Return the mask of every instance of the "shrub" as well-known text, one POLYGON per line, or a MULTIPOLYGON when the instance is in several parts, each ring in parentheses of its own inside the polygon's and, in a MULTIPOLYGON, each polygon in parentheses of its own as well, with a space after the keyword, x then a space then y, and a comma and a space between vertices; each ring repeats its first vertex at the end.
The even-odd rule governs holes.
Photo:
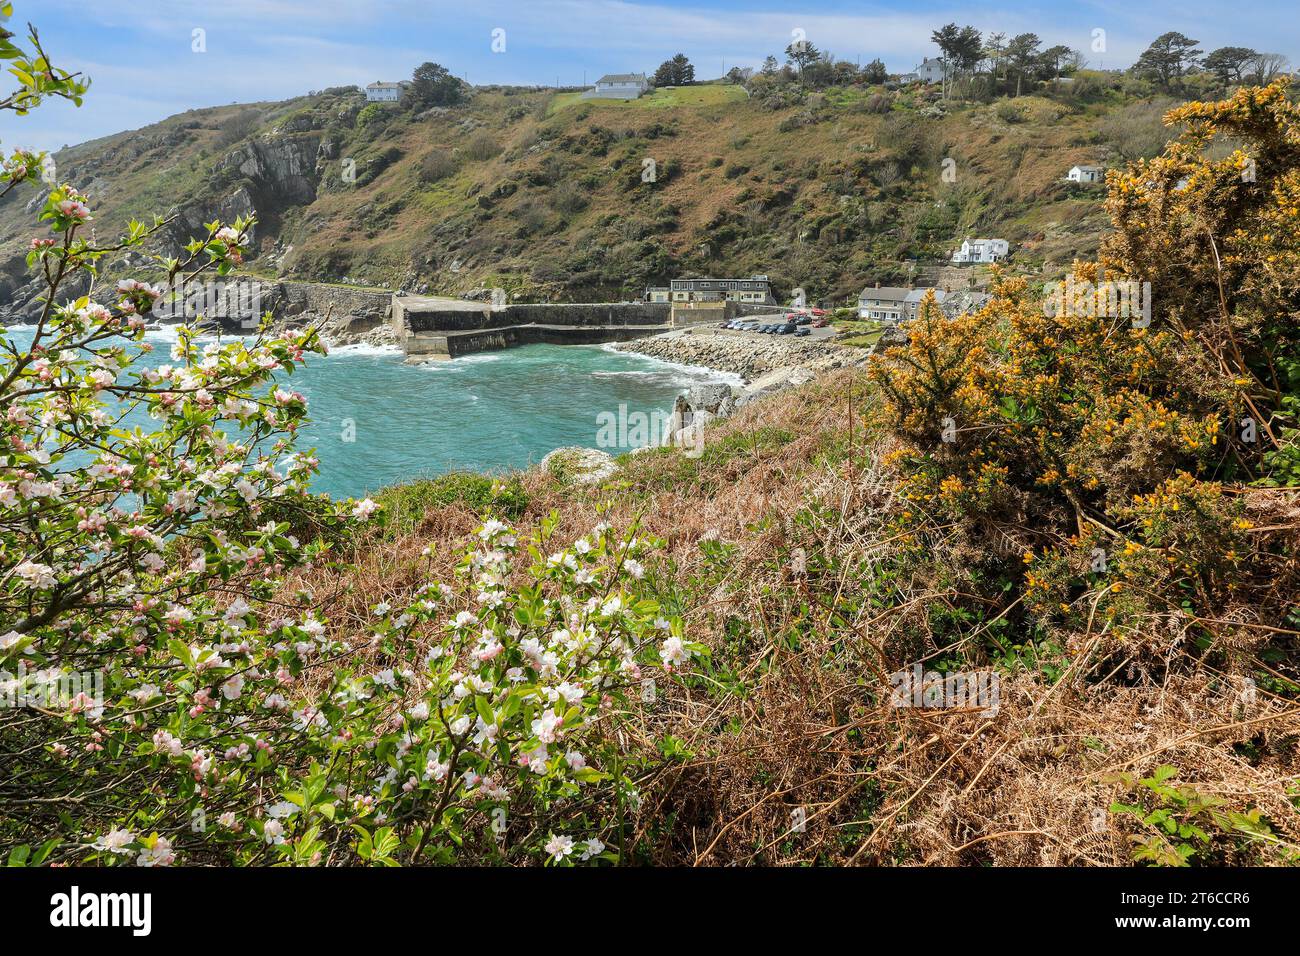
POLYGON ((381 103, 371 103, 366 106, 357 114, 356 125, 363 129, 373 126, 384 125, 391 117, 391 111, 387 110, 381 103))
POLYGON ((493 135, 485 130, 471 135, 461 149, 464 155, 472 161, 485 161, 493 158, 501 152, 501 148, 493 135))
POLYGON ((221 122, 219 127, 218 146, 224 147, 232 145, 246 138, 256 130, 261 120, 261 115, 258 110, 246 109, 238 112, 221 122))
POLYGON ((1020 280, 999 279, 992 303, 977 315, 946 316, 927 298, 904 347, 890 348, 870 372, 886 396, 902 445, 896 459, 913 519, 958 527, 965 544, 998 555, 1005 574, 1018 563, 1002 542, 1020 540, 1024 562, 1014 574, 1044 631, 1083 626, 1090 617, 1107 622, 1099 653, 1162 646, 1151 620, 1176 608, 1199 623, 1193 629, 1227 653, 1268 640, 1267 630, 1221 644, 1222 621, 1284 619, 1280 595, 1297 589, 1287 522, 1261 535, 1247 512, 1248 493, 1227 483, 1271 482, 1281 459, 1296 459, 1294 407, 1279 390, 1276 370, 1295 367, 1300 339, 1285 318, 1300 307, 1300 279, 1290 265, 1300 252, 1293 224, 1300 208, 1300 159, 1278 147, 1300 133, 1300 113, 1279 85, 1239 92, 1228 102, 1182 106, 1167 118, 1188 127, 1157 159, 1138 162, 1109 180, 1107 207, 1117 230, 1103 245, 1101 266, 1112 280, 1150 282, 1151 318, 1117 312, 1096 264, 1076 264, 1073 281, 1078 290, 1066 304, 1045 306, 1020 280), (1241 150, 1213 159, 1209 149, 1220 135, 1242 142, 1241 150), (1254 180, 1241 174, 1253 156, 1259 156, 1254 180))
POLYGON ((1005 123, 1016 124, 1023 122, 1027 117, 1026 109, 1020 104, 1012 100, 1000 100, 995 107, 995 115, 1005 123))
POLYGON ((419 176, 420 181, 425 184, 432 184, 455 174, 457 170, 457 164, 453 155, 448 151, 441 149, 433 149, 421 161, 419 176))
MULTIPOLYGON (((42 196, 38 217, 53 237, 33 240, 27 263, 45 288, 44 310, 29 342, 9 342, 0 357, 0 436, 9 454, 0 488, 0 687, 0 730, 8 755, 0 840, 12 862, 166 865, 172 862, 262 864, 536 861, 558 865, 615 860, 626 810, 639 800, 623 729, 645 668, 676 670, 704 648, 684 642, 681 622, 640 596, 641 559, 655 544, 632 528, 620 536, 605 524, 562 544, 547 521, 525 541, 494 518, 481 525, 449 585, 429 582, 402 609, 374 603, 360 647, 345 643, 312 594, 292 591, 284 578, 329 556, 329 535, 304 543, 291 532, 290 516, 308 516, 330 528, 363 521, 381 509, 374 501, 336 502, 306 493, 318 462, 293 447, 306 401, 273 380, 321 349, 314 327, 289 340, 259 335, 199 348, 183 328, 168 365, 140 368, 145 322, 163 291, 139 280, 122 279, 103 304, 66 290, 112 260, 81 237, 93 217, 85 195, 62 183, 42 196), (121 419, 139 409, 154 425, 126 429, 121 419)), ((213 224, 177 258, 148 260, 169 282, 228 274, 246 253, 251 219, 213 224)), ((389 531, 408 519, 404 505, 442 500, 517 512, 527 500, 517 482, 450 476, 385 496, 396 507, 389 531)), ((4 34, 0 46, 25 85, 0 108, 32 108, 50 94, 77 100, 85 87, 48 65, 38 87, 22 78, 37 72, 4 34)), ((19 151, 0 167, 3 193, 40 180, 41 156, 19 151)), ((136 224, 111 249, 139 256, 164 223, 136 224)))

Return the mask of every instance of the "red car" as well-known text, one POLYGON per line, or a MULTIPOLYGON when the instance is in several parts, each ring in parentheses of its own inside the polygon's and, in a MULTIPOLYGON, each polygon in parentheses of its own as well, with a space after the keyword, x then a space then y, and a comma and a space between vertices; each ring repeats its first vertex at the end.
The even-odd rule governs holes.
POLYGON ((815 316, 824 316, 827 314, 826 310, 818 308, 812 308, 811 313, 815 316))

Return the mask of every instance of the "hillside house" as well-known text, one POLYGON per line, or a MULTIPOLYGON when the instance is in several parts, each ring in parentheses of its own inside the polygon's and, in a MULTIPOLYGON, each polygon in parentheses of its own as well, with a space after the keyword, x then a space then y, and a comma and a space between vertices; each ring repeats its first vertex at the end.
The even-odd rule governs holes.
POLYGON ((376 81, 365 88, 366 97, 368 102, 400 102, 407 88, 411 85, 409 81, 388 82, 376 81))
POLYGON ((642 74, 608 74, 598 79, 593 87, 582 94, 583 99, 609 99, 630 100, 638 98, 649 89, 649 82, 646 75, 642 74))
POLYGON ((965 239, 960 248, 954 252, 951 261, 955 264, 989 264, 998 262, 1005 259, 1009 251, 1009 244, 1005 239, 965 239))
POLYGON ((1105 171, 1104 167, 1088 165, 1076 165, 1070 169, 1066 177, 1067 181, 1087 184, 1104 182, 1105 171))
POLYGON ((914 68, 913 72, 901 76, 900 81, 904 83, 917 82, 923 82, 929 84, 942 83, 945 76, 945 64, 942 58, 925 58, 921 64, 914 68))
POLYGON ((771 292, 771 283, 766 275, 755 275, 741 279, 724 279, 704 278, 671 280, 670 287, 671 301, 675 303, 731 301, 762 304, 777 304, 771 292))
POLYGON ((975 311, 987 304, 991 297, 986 293, 973 291, 953 292, 943 288, 914 288, 883 287, 877 286, 864 289, 859 298, 859 318, 893 326, 917 318, 921 303, 927 293, 933 292, 936 302, 947 315, 954 316, 975 311))
POLYGON ((667 303, 671 301, 671 289, 668 287, 648 287, 646 291, 646 301, 652 303, 667 303))
POLYGON ((861 319, 874 321, 884 324, 896 324, 914 319, 917 314, 922 300, 927 292, 933 291, 937 303, 942 305, 948 293, 943 289, 884 287, 877 285, 863 290, 859 298, 859 315, 861 319))

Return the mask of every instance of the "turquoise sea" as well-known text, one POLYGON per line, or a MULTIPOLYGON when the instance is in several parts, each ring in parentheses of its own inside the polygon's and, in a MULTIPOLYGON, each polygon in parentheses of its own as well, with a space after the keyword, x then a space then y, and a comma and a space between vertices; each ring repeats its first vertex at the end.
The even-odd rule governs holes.
MULTIPOLYGON (((322 467, 312 487, 337 497, 365 495, 390 484, 462 470, 495 473, 536 463, 551 450, 568 444, 600 448, 600 422, 619 416, 666 415, 678 394, 693 383, 735 380, 724 373, 675 365, 598 346, 529 345, 438 363, 406 365, 399 349, 362 346, 341 346, 325 357, 311 356, 304 368, 280 378, 285 386, 307 396, 311 421, 297 442, 300 449, 316 448, 322 467)), ((141 360, 150 364, 168 363, 174 329, 145 334, 155 349, 141 360)), ((13 325, 3 334, 20 343, 32 330, 13 325)), ((613 455, 631 448, 608 447, 613 455)))

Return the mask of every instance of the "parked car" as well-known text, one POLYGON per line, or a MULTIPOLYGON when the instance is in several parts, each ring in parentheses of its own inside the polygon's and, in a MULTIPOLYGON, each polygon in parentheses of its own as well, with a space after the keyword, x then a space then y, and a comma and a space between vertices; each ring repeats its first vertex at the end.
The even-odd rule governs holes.
POLYGON ((795 322, 790 322, 780 327, 777 331, 779 334, 786 335, 794 333, 798 327, 795 322))
POLYGON ((797 337, 803 337, 811 335, 811 331, 808 327, 797 328, 794 334, 797 337))
POLYGON ((826 310, 818 308, 814 308, 810 310, 813 316, 824 316, 827 314, 826 310))

